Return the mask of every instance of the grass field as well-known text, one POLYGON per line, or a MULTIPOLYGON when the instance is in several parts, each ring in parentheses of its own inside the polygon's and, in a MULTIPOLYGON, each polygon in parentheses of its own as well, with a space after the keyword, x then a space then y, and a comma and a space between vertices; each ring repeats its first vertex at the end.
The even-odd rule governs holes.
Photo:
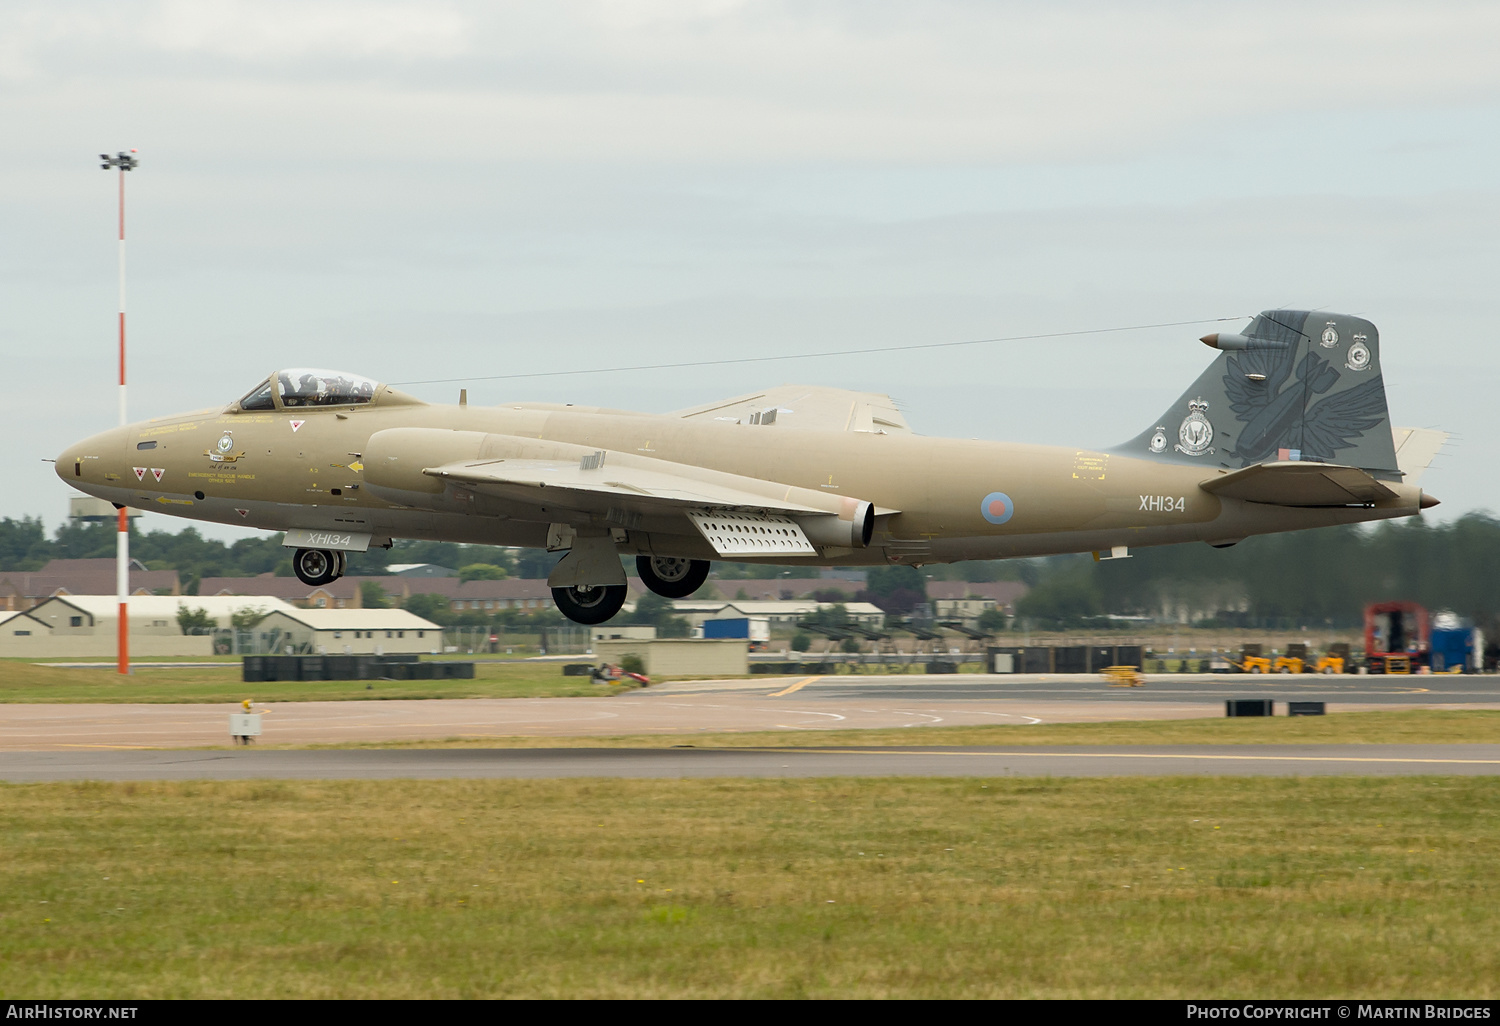
POLYGON ((1500 843, 1500 794, 1490 778, 1412 778, 290 782, 0 785, 0 997, 331 997, 1494 997, 1500 985, 1500 881, 1492 862, 1500 843))
MULTIPOLYGON (((125 678, 106 668, 55 667, 25 660, 0 660, 0 703, 237 703, 246 696, 238 659, 211 667, 141 667, 125 678)), ((565 677, 558 663, 478 662, 474 680, 295 682, 248 685, 274 701, 545 697, 571 697, 607 694, 618 687, 592 684, 587 677, 565 677)))
POLYGON ((972 745, 1009 746, 1056 745, 1383 744, 1500 744, 1500 711, 1478 710, 1449 711, 1392 709, 1388 711, 1336 713, 1320 717, 1220 718, 1015 725, 901 728, 862 730, 804 730, 704 733, 686 736, 681 733, 574 737, 528 736, 440 739, 425 741, 354 742, 326 745, 259 745, 264 748, 487 748, 624 747, 661 748, 687 745, 704 748, 735 747, 858 747, 972 745))

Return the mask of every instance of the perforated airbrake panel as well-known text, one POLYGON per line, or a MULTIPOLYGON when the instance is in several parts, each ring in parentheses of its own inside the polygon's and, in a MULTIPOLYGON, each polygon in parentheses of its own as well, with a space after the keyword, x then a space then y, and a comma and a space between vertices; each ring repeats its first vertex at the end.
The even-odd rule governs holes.
POLYGON ((688 513, 689 518, 719 555, 726 557, 788 555, 818 555, 797 523, 787 518, 768 515, 741 513, 688 513))

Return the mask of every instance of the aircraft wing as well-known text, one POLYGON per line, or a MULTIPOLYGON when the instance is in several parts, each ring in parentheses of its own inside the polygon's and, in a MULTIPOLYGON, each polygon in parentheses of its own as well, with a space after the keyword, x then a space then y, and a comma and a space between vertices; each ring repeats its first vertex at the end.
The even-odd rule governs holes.
POLYGON ((898 513, 854 497, 641 455, 531 438, 429 428, 388 428, 371 435, 363 453, 365 486, 386 501, 423 508, 435 503, 444 510, 482 496, 498 502, 505 516, 567 524, 566 510, 587 515, 586 521, 629 530, 702 535, 720 556, 814 555, 866 547, 872 536, 875 516, 898 513))
POLYGON ((1353 467, 1305 461, 1283 461, 1255 465, 1202 482, 1200 486, 1206 491, 1224 497, 1274 505, 1301 507, 1338 506, 1369 503, 1394 497, 1396 493, 1364 471, 1353 467))
POLYGON ((558 507, 596 515, 606 523, 629 529, 661 529, 701 534, 720 557, 817 556, 819 544, 829 551, 868 545, 875 515, 896 512, 844 497, 831 497, 794 486, 597 449, 577 459, 516 458, 463 460, 423 469, 421 474, 505 501, 538 508, 558 507))
MULTIPOLYGON (((684 472, 603 465, 602 454, 594 467, 587 456, 581 461, 514 459, 457 462, 422 470, 427 476, 481 487, 487 493, 534 502, 540 500, 539 490, 546 490, 549 501, 584 510, 608 507, 668 512, 708 508, 788 514, 825 514, 826 510, 765 494, 764 482, 727 482, 703 480, 684 472)), ((735 477, 718 473, 717 477, 735 477)))
POLYGON ((778 425, 795 429, 839 432, 910 433, 911 429, 891 398, 887 395, 814 386, 785 385, 676 412, 669 415, 685 419, 778 425))

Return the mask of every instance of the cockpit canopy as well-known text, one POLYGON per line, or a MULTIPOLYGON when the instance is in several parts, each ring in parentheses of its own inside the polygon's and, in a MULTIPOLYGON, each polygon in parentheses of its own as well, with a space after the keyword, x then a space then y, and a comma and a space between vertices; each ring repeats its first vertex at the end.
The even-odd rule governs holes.
POLYGON ((301 407, 341 406, 370 403, 379 386, 374 380, 358 375, 335 371, 299 368, 280 371, 255 387, 240 402, 241 409, 251 411, 301 407))

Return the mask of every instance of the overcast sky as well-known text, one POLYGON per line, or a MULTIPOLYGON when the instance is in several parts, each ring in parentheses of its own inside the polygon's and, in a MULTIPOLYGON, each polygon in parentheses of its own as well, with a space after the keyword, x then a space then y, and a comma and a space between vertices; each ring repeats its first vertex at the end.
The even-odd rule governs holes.
MULTIPOLYGON (((131 419, 229 402, 280 365, 332 366, 395 382, 942 342, 1236 316, 1285 305, 1361 314, 1378 324, 1394 422, 1455 432, 1423 486, 1443 500, 1438 519, 1500 506, 1494 403, 1500 376, 1493 325, 1500 231, 1500 5, 1481 3, 1303 3, 699 2, 86 2, 8 0, 0 9, 0 341, 6 361, 0 516, 63 519, 69 491, 40 460, 115 422, 116 186, 95 155, 137 146, 142 166, 128 176, 131 419)), ((892 393, 920 433, 1106 447, 1148 428, 1210 360, 1205 324, 1039 341, 757 365, 468 382, 470 402, 536 399, 665 411, 790 380, 892 393)), ((409 386, 420 397, 453 402, 459 384, 409 386)))

